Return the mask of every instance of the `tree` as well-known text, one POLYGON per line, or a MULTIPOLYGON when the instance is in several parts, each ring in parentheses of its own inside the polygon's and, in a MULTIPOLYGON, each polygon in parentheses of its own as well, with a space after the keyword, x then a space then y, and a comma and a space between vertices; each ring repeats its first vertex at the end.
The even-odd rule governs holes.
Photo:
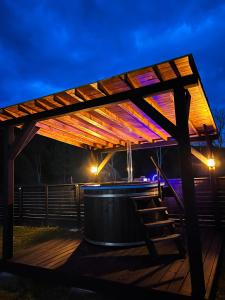
POLYGON ((223 109, 214 109, 214 116, 215 120, 218 130, 219 135, 218 140, 214 144, 220 148, 222 148, 225 144, 225 108, 221 108, 223 109))

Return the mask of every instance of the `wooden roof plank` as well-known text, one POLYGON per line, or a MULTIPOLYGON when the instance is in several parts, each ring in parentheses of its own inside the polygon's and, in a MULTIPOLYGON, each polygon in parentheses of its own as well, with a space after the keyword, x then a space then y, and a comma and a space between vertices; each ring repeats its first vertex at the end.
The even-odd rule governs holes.
MULTIPOLYGON (((77 135, 77 136, 92 142, 92 143, 99 144, 109 147, 114 145, 110 143, 109 142, 102 139, 86 132, 76 128, 77 127, 72 126, 69 124, 68 123, 69 118, 65 117, 64 118, 64 122, 56 119, 51 119, 43 121, 41 122, 51 126, 52 126, 66 132, 69 132, 77 135)), ((35 109, 28 106, 24 104, 22 104, 18 107, 22 110, 27 113, 31 113, 36 111, 35 109)))
POLYGON ((74 140, 74 141, 79 143, 80 144, 85 144, 94 148, 102 148, 103 146, 97 143, 91 142, 88 140, 76 135, 71 132, 68 132, 61 129, 58 128, 60 127, 55 127, 51 124, 52 125, 45 123, 47 122, 37 122, 36 126, 42 129, 46 130, 50 133, 52 133, 67 139, 74 140))
MULTIPOLYGON (((151 142, 153 142, 153 140, 151 136, 150 136, 142 130, 134 126, 129 122, 128 122, 121 118, 117 115, 113 113, 110 109, 104 108, 100 109, 95 110, 98 112, 98 113, 115 122, 121 124, 121 126, 124 126, 130 129, 131 132, 133 132, 139 136, 143 137, 146 141, 151 142)), ((111 90, 109 86, 105 85, 106 84, 102 81, 98 83, 100 84, 99 85, 104 92, 108 95, 113 94, 113 91, 111 90)), ((123 107, 123 104, 119 105, 123 110, 127 111, 130 115, 135 116, 131 114, 131 109, 129 109, 128 110, 129 104, 125 103, 123 107)), ((130 88, 127 83, 124 87, 125 90, 130 90, 130 88)), ((139 117, 138 121, 142 122, 143 125, 143 117, 141 120, 139 117)), ((151 132, 151 130, 148 125, 147 127, 151 132)), ((137 112, 136 114, 136 120, 137 118, 137 112)), ((120 80, 122 80, 121 77, 120 80)))
POLYGON ((109 119, 115 122, 115 123, 119 123, 121 126, 125 126, 125 127, 130 129, 131 132, 133 132, 138 135, 142 137, 147 141, 152 142, 153 140, 150 136, 137 128, 133 126, 128 122, 124 121, 123 119, 119 117, 108 109, 106 108, 100 108, 102 109, 98 109, 94 110, 96 111, 100 114, 109 119))
POLYGON ((143 124, 150 130, 152 131, 160 137, 158 138, 162 138, 163 140, 167 140, 169 136, 169 135, 161 131, 160 128, 156 126, 142 114, 139 113, 131 103, 122 103, 124 104, 119 104, 120 107, 126 111, 132 116, 133 116, 143 124))
MULTIPOLYGON (((169 90, 172 90, 177 83, 177 80, 173 79, 165 82, 160 82, 153 85, 140 87, 135 89, 122 92, 108 96, 104 96, 99 98, 93 99, 91 101, 81 102, 65 106, 64 106, 49 110, 40 112, 33 115, 28 115, 14 119, 3 121, 5 122, 0 122, 0 127, 22 124, 23 123, 31 120, 38 121, 49 118, 56 117, 62 115, 68 114, 79 111, 85 111, 93 109, 98 107, 110 105, 118 103, 125 101, 131 97, 142 97, 153 94, 169 90)), ((198 84, 198 76, 194 74, 193 75, 187 76, 180 78, 179 83, 186 87, 193 86, 198 84)))
POLYGON ((109 133, 114 135, 120 139, 122 143, 128 140, 135 143, 136 141, 134 137, 126 133, 119 129, 115 126, 114 127, 109 124, 110 123, 105 122, 101 119, 95 115, 91 112, 83 112, 75 115, 97 127, 107 131, 109 133))
POLYGON ((60 135, 58 135, 42 128, 41 127, 38 131, 38 134, 48 138, 56 140, 64 143, 69 144, 73 146, 84 148, 87 148, 87 146, 76 142, 76 141, 63 137, 60 135))
MULTIPOLYGON (((123 145, 123 143, 117 139, 115 137, 115 139, 111 136, 110 136, 106 133, 103 132, 105 131, 101 131, 101 134, 99 134, 99 130, 96 131, 94 127, 93 130, 91 132, 94 138, 95 136, 101 138, 109 143, 123 145)), ((68 116, 65 116, 63 117, 66 122, 68 121, 74 123, 75 123, 76 120, 76 126, 79 126, 79 130, 80 129, 84 131, 87 132, 88 127, 87 124, 82 122, 74 116, 68 119, 68 116)), ((39 100, 37 100, 36 104, 40 107, 44 108, 45 109, 49 109, 52 107, 54 108, 57 104, 52 101, 46 100, 48 99, 43 99, 43 101, 39 100)), ((88 130, 89 132, 90 134, 90 130, 88 130)))
MULTIPOLYGON (((6 126, 18 126, 31 121, 40 122, 59 130, 61 135, 70 134, 67 138, 69 142, 71 134, 79 139, 81 147, 86 140, 88 146, 111 147, 123 146, 127 140, 137 144, 169 138, 176 124, 174 114, 173 99, 169 96, 173 90, 178 85, 183 85, 190 93, 192 98, 190 112, 189 132, 191 136, 195 136, 199 138, 204 135, 203 124, 207 125, 210 131, 211 136, 217 136, 217 129, 210 110, 205 93, 203 89, 197 69, 192 55, 186 55, 151 66, 145 67, 106 79, 79 87, 70 89, 29 101, 22 104, 10 106, 0 111, 0 128, 6 126), (157 124, 156 119, 150 117, 151 114, 156 115, 160 118, 165 116, 169 121, 169 133, 163 128, 157 124), (136 101, 144 98, 150 103, 152 107, 143 102, 139 103, 136 101), (23 105, 27 106, 33 109, 28 111, 23 105)), ((56 136, 59 137, 59 131, 56 136)))

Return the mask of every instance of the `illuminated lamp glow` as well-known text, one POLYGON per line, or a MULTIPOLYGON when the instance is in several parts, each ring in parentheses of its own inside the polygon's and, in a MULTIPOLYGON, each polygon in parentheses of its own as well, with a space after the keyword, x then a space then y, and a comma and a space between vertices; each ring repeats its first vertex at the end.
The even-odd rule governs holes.
POLYGON ((91 166, 90 171, 91 173, 96 175, 98 171, 98 166, 91 166))
POLYGON ((213 158, 209 158, 211 159, 208 159, 207 164, 209 168, 215 168, 215 160, 213 158))
POLYGON ((156 181, 158 176, 159 175, 155 174, 152 176, 152 181, 156 181))

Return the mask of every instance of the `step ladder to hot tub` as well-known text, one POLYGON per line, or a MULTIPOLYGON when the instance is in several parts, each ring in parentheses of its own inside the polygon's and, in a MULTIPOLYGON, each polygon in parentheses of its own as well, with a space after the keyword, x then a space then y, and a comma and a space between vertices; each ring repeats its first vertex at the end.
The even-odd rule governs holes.
POLYGON ((136 196, 131 198, 135 212, 142 228, 146 244, 151 257, 157 257, 158 255, 155 244, 160 243, 171 241, 175 243, 180 257, 185 257, 185 250, 181 234, 177 232, 174 220, 168 217, 167 207, 162 205, 162 199, 158 196, 150 196, 136 196))

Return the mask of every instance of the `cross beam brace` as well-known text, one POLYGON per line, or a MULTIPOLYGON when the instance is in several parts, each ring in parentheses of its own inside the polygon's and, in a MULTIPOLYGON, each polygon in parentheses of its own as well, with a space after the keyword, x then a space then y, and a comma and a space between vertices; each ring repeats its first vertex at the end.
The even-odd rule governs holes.
POLYGON ((111 95, 101 97, 87 101, 77 103, 40 112, 30 115, 19 117, 5 121, 0 123, 0 128, 13 125, 17 125, 29 122, 30 121, 39 121, 71 113, 76 112, 83 110, 88 110, 103 106, 106 106, 115 103, 126 101, 130 98, 142 97, 165 91, 174 89, 175 86, 179 83, 186 87, 196 85, 198 84, 198 79, 197 75, 193 74, 177 79, 172 79, 164 82, 160 82, 155 84, 142 87, 131 90, 126 91, 111 95))

